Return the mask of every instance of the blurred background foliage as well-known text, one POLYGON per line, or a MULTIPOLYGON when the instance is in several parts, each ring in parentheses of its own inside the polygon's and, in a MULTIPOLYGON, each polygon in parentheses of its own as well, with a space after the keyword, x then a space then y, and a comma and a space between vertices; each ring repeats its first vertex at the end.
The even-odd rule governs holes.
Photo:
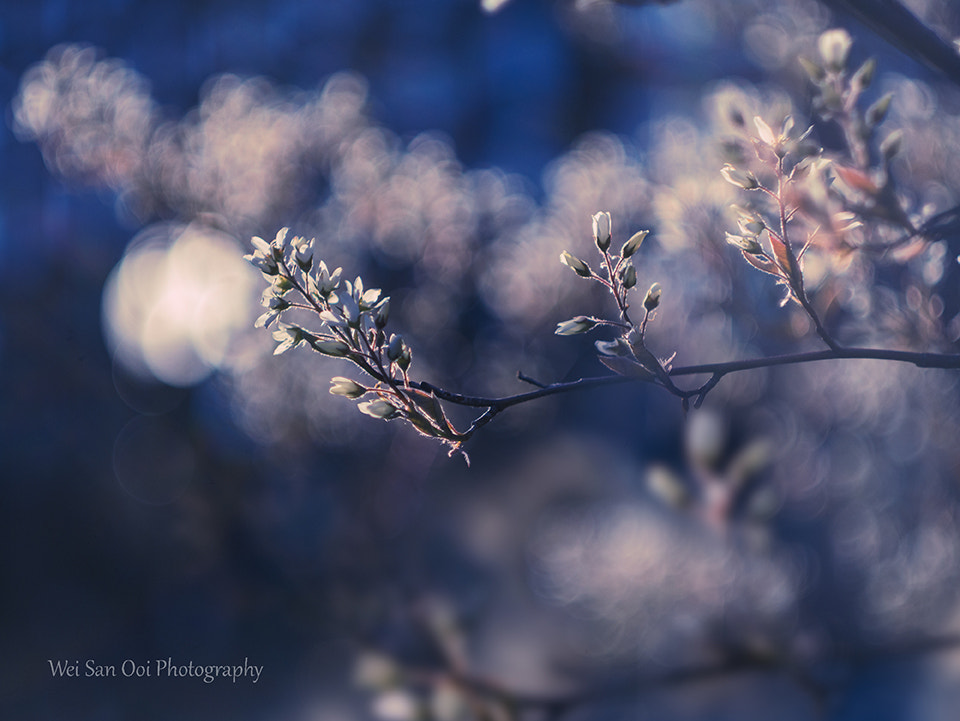
MULTIPOLYGON (((393 670, 449 667, 523 695, 562 699, 594 686, 611 690, 556 707, 519 707, 526 717, 720 719, 948 719, 959 701, 960 654, 923 650, 960 632, 958 381, 956 373, 871 361, 849 361, 753 371, 724 378, 702 409, 685 418, 675 398, 643 385, 545 399, 510 409, 470 442, 471 470, 404 426, 375 422, 327 391, 341 364, 301 350, 275 359, 268 335, 253 328, 262 282, 242 258, 253 234, 271 239, 280 225, 317 240, 318 256, 392 295, 392 321, 414 349, 419 376, 455 391, 499 396, 523 391, 517 371, 547 382, 601 374, 591 342, 553 336, 554 325, 576 313, 608 313, 607 300, 556 261, 561 250, 589 254, 592 213, 609 210, 620 243, 641 227, 653 230, 637 259, 639 288, 660 281, 664 296, 647 345, 682 365, 817 348, 809 322, 724 242, 737 192, 719 175, 735 117, 797 118, 827 149, 844 150, 837 124, 819 121, 798 56, 815 57, 819 33, 841 24, 854 36, 853 63, 876 56, 880 67, 866 100, 896 93, 885 126, 904 130, 903 150, 893 165, 904 207, 918 219, 960 205, 960 91, 891 47, 852 18, 811 0, 688 0, 668 6, 517 0, 488 15, 475 0, 91 1, 7 2, 0 28, 0 85, 6 113, 0 148, 5 175, 0 196, 3 576, 0 693, 20 718, 311 719, 472 718, 464 689, 393 670), (264 664, 259 684, 172 680, 51 679, 46 659, 148 660, 169 657, 200 663, 264 664), (703 666, 729 670, 698 682, 655 682, 703 666)), ((956 238, 948 228, 907 259, 815 247, 808 259, 808 290, 828 294, 841 342, 954 352, 960 331, 956 238)), ((946 39, 960 34, 960 13, 949 0, 913 0, 906 4, 946 39)))

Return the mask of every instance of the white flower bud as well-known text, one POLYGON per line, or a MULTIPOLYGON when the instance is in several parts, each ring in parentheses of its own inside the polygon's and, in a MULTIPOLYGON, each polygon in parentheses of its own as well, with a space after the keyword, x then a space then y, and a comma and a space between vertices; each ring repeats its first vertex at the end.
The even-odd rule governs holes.
POLYGON ((560 335, 572 335, 581 334, 589 331, 597 325, 594 319, 581 315, 557 324, 555 334, 560 335))
POLYGON ((595 242, 601 252, 605 251, 610 247, 612 234, 612 220, 609 212, 601 211, 592 216, 593 226, 593 231, 595 242))
POLYGON ((844 69, 852 42, 850 35, 846 30, 837 28, 826 31, 818 38, 818 49, 827 68, 835 73, 844 69))
POLYGON ((398 360, 401 356, 404 348, 404 343, 402 337, 398 334, 394 334, 390 337, 387 349, 387 356, 389 360, 394 361, 398 360))
POLYGON ((592 273, 589 267, 585 262, 574 256, 567 251, 563 251, 560 256, 560 261, 569 267, 582 277, 591 277, 592 273))
POLYGON ((723 166, 721 173, 726 181, 745 190, 753 190, 760 187, 759 181, 753 173, 749 170, 743 171, 728 163, 723 166))
POLYGON ((331 379, 330 394, 339 395, 354 399, 359 398, 367 392, 367 388, 348 378, 344 377, 335 377, 331 379))
POLYGON ((649 234, 650 230, 641 230, 633 235, 624 245, 621 251, 621 256, 625 259, 629 258, 638 251, 645 238, 649 234))

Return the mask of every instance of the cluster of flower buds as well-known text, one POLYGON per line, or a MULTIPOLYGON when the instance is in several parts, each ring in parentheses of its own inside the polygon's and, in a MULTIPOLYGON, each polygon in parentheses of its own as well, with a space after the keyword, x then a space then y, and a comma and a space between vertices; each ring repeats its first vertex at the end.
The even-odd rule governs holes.
POLYGON ((800 59, 817 90, 816 108, 822 117, 834 119, 844 132, 849 158, 829 158, 809 138, 813 126, 795 136, 793 119, 788 115, 777 133, 759 116, 747 138, 755 153, 750 166, 726 163, 720 173, 731 185, 760 197, 754 208, 734 207, 738 218, 739 231, 726 233, 727 242, 740 250, 747 263, 772 276, 786 289, 784 303, 793 299, 805 307, 801 262, 817 231, 822 229, 834 242, 854 247, 863 243, 862 238, 850 238, 869 217, 913 232, 913 225, 901 207, 889 169, 890 160, 898 153, 902 136, 898 130, 891 133, 878 147, 884 164, 878 169, 870 167, 870 146, 876 128, 888 114, 892 95, 884 95, 862 112, 856 103, 875 77, 876 63, 869 59, 850 75, 847 68, 852 41, 846 30, 833 29, 819 36, 819 60, 800 59), (803 246, 794 247, 787 235, 797 213, 813 219, 816 225, 803 246))
MULTIPOLYGON (((887 116, 894 95, 890 92, 884 94, 861 112, 859 104, 860 97, 870 86, 876 73, 877 65, 875 58, 869 58, 850 74, 848 67, 849 54, 852 44, 852 39, 845 29, 832 29, 823 33, 818 40, 819 59, 799 58, 802 66, 816 88, 814 105, 818 113, 825 119, 836 119, 844 131, 856 165, 861 169, 865 169, 869 161, 869 146, 878 127, 887 116)), ((899 131, 893 131, 880 143, 880 151, 884 161, 889 162, 899 151, 902 135, 899 131)))
POLYGON ((365 288, 362 279, 343 280, 341 268, 330 271, 324 262, 314 260, 314 240, 297 237, 288 240, 288 229, 282 228, 270 243, 258 237, 253 238, 254 252, 244 257, 262 272, 269 284, 261 299, 266 312, 257 319, 256 327, 278 326, 272 335, 277 342, 275 355, 297 347, 308 347, 322 355, 349 360, 368 376, 367 384, 342 376, 332 378, 330 393, 359 401, 358 410, 372 417, 385 420, 404 418, 421 433, 442 440, 457 449, 464 438, 448 421, 436 396, 414 387, 409 378, 412 351, 401 335, 386 333, 391 301, 377 288, 365 288), (313 313, 322 322, 319 329, 309 330, 298 323, 281 322, 281 318, 292 311, 313 313))
POLYGON ((621 247, 619 254, 611 254, 612 238, 612 224, 610 212, 598 212, 592 217, 594 242, 602 258, 598 274, 586 262, 567 251, 560 254, 560 262, 571 268, 578 276, 595 281, 606 287, 616 300, 619 313, 619 320, 604 320, 596 317, 580 315, 559 323, 555 331, 557 335, 575 335, 589 332, 600 326, 614 327, 620 334, 612 340, 599 340, 594 343, 602 363, 619 374, 646 379, 662 378, 667 385, 663 364, 644 348, 644 335, 647 324, 660 304, 662 289, 659 283, 652 284, 643 298, 643 320, 635 325, 629 314, 628 292, 638 284, 637 270, 632 260, 650 231, 644 229, 632 235, 621 247))
POLYGON ((778 134, 760 117, 753 119, 756 131, 753 141, 757 159, 776 179, 768 188, 753 172, 727 164, 720 171, 726 181, 743 190, 757 192, 772 205, 771 216, 780 219, 776 222, 768 221, 759 210, 733 205, 738 218, 738 233, 726 232, 726 242, 740 250, 745 260, 755 268, 776 278, 786 291, 783 303, 793 300, 800 302, 804 297, 800 260, 807 247, 797 253, 788 240, 786 230, 797 209, 789 205, 789 198, 794 196, 787 189, 791 184, 804 178, 817 161, 817 155, 807 155, 801 144, 811 132, 809 128, 795 139, 790 136, 795 124, 788 115, 778 134), (803 156, 798 163, 792 152, 800 152, 803 156), (762 241, 765 237, 769 252, 762 241))

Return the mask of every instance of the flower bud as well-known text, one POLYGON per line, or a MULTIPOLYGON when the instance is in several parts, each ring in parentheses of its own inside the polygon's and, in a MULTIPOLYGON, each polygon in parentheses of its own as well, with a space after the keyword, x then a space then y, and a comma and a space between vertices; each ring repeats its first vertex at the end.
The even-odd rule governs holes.
POLYGON ((868 127, 874 127, 880 124, 885 118, 889 110, 893 97, 893 93, 887 93, 872 104, 865 113, 864 119, 868 127))
POLYGON ((888 162, 894 158, 900 151, 903 139, 903 132, 899 129, 890 133, 882 142, 880 146, 881 153, 888 162))
POLYGON ((316 350, 322 354, 334 357, 346 357, 349 353, 350 349, 348 345, 341 341, 337 340, 318 340, 311 341, 311 346, 316 350))
MULTIPOLYGON (((256 251, 251 254, 245 255, 242 257, 258 269, 266 276, 270 277, 277 276, 279 272, 279 266, 270 253, 268 245, 265 253, 258 245, 256 251)), ((258 238, 254 238, 254 244, 257 245, 256 241, 264 242, 258 238)))
POLYGON ((361 311, 356 301, 349 294, 343 294, 339 299, 339 309, 344 319, 350 326, 355 328, 359 326, 361 311))
POLYGON ((379 329, 384 328, 387 324, 389 317, 390 307, 389 298, 385 298, 378 307, 374 318, 375 326, 379 329))
POLYGON ((747 237, 726 232, 726 242, 745 252, 756 255, 763 253, 762 247, 755 237, 747 237))
POLYGON ((745 190, 753 190, 760 187, 759 181, 753 173, 748 170, 744 171, 737 168, 730 164, 725 164, 721 170, 721 173, 726 181, 745 190))
POLYGON ((295 259, 297 264, 304 273, 309 272, 312 266, 313 258, 313 246, 305 242, 298 246, 295 255, 295 259))
POLYGON ((359 398, 367 392, 367 388, 348 378, 344 377, 335 377, 331 379, 330 394, 339 395, 352 399, 359 398))
POLYGON ((285 227, 280 229, 271 243, 270 246, 273 258, 278 262, 282 261, 283 257, 285 240, 289 229, 285 227))
POLYGON ((404 347, 403 337, 398 334, 392 334, 389 340, 387 351, 387 356, 390 361, 396 361, 401 357, 404 347))
POLYGON ((585 262, 574 256, 567 251, 563 251, 560 256, 561 262, 569 267, 582 277, 592 277, 592 273, 589 267, 585 262))
POLYGON ((325 263, 320 260, 319 267, 319 271, 317 274, 317 287, 322 296, 327 297, 339 286, 342 269, 338 267, 333 273, 329 272, 325 263))
POLYGON ((832 29, 822 33, 818 40, 818 48, 822 58, 828 70, 839 72, 843 70, 846 64, 849 51, 852 45, 852 40, 848 32, 843 29, 832 29))
POLYGON ((395 418, 399 415, 399 411, 396 407, 384 400, 373 400, 357 404, 360 411, 375 418, 387 420, 395 418))
POLYGON ((869 87, 874 77, 877 66, 877 62, 875 58, 868 58, 858 69, 851 78, 851 86, 856 90, 861 91, 869 87))
POLYGON ((581 334, 589 331, 596 326, 596 321, 586 316, 581 315, 557 324, 555 334, 560 335, 572 335, 581 334))
POLYGON ((738 224, 739 228, 744 235, 756 237, 758 235, 764 230, 765 225, 762 219, 757 216, 741 216, 738 220, 738 224))
POLYGON ((818 84, 824 80, 825 76, 825 71, 820 65, 814 62, 805 57, 801 56, 797 59, 803 69, 814 83, 818 84))
POLYGON ((641 230, 633 235, 624 245, 621 251, 621 255, 624 259, 629 258, 638 251, 645 238, 649 234, 650 230, 641 230))
POLYGON ((622 338, 618 338, 612 341, 603 341, 599 340, 595 342, 596 349, 602 354, 606 356, 627 356, 631 354, 628 344, 622 338))
POLYGON ((635 286, 637 282, 637 273, 633 263, 625 265, 621 272, 621 281, 625 289, 629 289, 635 286))
POLYGON ((612 221, 610 213, 605 211, 596 213, 592 218, 593 222, 593 231, 595 242, 600 251, 604 252, 610 247, 612 234, 612 221))
POLYGON ((648 290, 643 303, 644 307, 647 312, 651 312, 657 308, 660 302, 662 289, 659 283, 654 283, 648 290))

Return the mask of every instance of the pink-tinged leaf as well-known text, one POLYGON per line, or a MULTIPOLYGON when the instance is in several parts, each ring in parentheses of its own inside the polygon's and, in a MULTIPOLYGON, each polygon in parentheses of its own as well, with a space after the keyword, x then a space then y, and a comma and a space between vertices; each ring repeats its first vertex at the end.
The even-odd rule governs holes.
POLYGON ((890 252, 890 256, 895 262, 902 263, 906 262, 920 255, 929 246, 929 241, 921 236, 916 236, 903 244, 898 246, 890 252))
POLYGON ((774 263, 766 256, 761 256, 743 252, 742 254, 745 260, 751 265, 761 271, 778 278, 782 278, 783 274, 775 263, 774 263))
POLYGON ((852 168, 835 163, 833 167, 843 182, 851 188, 872 196, 876 195, 880 190, 867 173, 858 169, 852 168))
POLYGON ((784 242, 775 234, 769 232, 769 237, 775 260, 785 274, 789 275, 791 266, 789 250, 784 242))

